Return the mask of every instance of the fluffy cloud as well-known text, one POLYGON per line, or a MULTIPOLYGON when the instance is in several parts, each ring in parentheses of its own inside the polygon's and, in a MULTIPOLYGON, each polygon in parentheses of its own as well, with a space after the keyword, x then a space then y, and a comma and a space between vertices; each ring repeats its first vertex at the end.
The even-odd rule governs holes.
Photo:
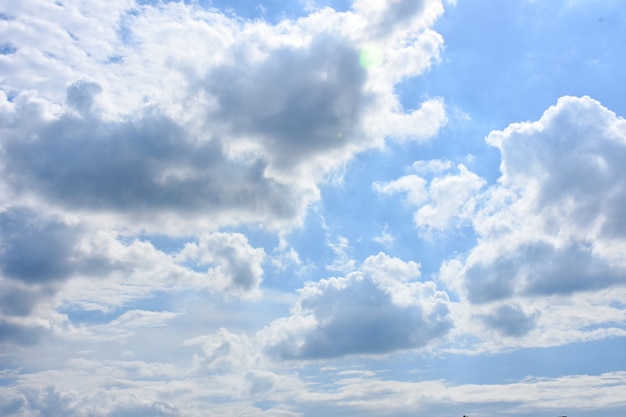
POLYGON ((381 253, 366 259, 360 270, 349 274, 344 277, 324 279, 316 283, 310 283, 301 290, 299 299, 293 307, 291 317, 276 320, 260 333, 268 354, 287 359, 311 359, 335 357, 353 354, 384 354, 403 349, 420 348, 445 335, 452 325, 449 315, 447 294, 437 290, 434 283, 414 281, 420 276, 419 265, 413 262, 408 262, 381 253))
MULTIPOLYGON (((501 176, 497 184, 483 191, 486 181, 459 164, 459 174, 448 174, 430 179, 412 174, 387 183, 374 183, 374 189, 382 194, 406 193, 408 203, 415 211, 415 223, 426 231, 447 229, 452 225, 471 224, 478 235, 478 243, 467 255, 460 268, 454 259, 442 268, 449 287, 458 290, 473 303, 483 303, 515 296, 563 294, 605 288, 626 282, 626 264, 620 254, 626 247, 626 230, 624 226, 626 195, 625 171, 622 162, 626 156, 626 121, 590 98, 563 97, 536 122, 514 123, 504 130, 491 132, 486 141, 500 150, 502 155, 501 176)), ((422 173, 446 171, 450 164, 436 160, 415 162, 414 168, 422 173)))
POLYGON ((90 270, 90 263, 99 263, 99 259, 82 258, 83 265, 72 261, 73 253, 76 249, 77 239, 81 232, 79 227, 75 227, 60 220, 37 215, 28 209, 14 208, 0 213, 0 235, 2 251, 0 266, 2 275, 10 279, 29 284, 46 284, 65 279, 74 272, 85 268, 90 270))
POLYGON ((626 159, 626 122, 591 98, 562 97, 555 106, 548 109, 538 121, 512 124, 504 130, 491 132, 486 141, 500 150, 502 157, 500 178, 497 184, 485 188, 486 181, 460 164, 457 173, 448 173, 451 164, 445 160, 417 161, 412 168, 419 174, 409 174, 387 183, 374 183, 373 190, 386 195, 401 193, 406 195, 406 203, 414 212, 415 223, 422 233, 454 233, 453 226, 471 226, 476 233, 476 244, 466 253, 443 262, 438 276, 451 292, 460 296, 460 304, 453 307, 459 335, 472 328, 479 335, 482 325, 509 339, 533 335, 533 342, 509 341, 505 343, 555 344, 559 341, 603 337, 584 327, 590 324, 570 322, 576 314, 565 307, 573 294, 586 294, 588 306, 583 308, 590 314, 602 318, 592 324, 606 330, 605 336, 622 332, 612 327, 615 322, 623 323, 623 317, 617 309, 606 315, 602 304, 591 295, 613 287, 609 303, 621 303, 626 276, 626 265, 622 255, 626 249, 626 231, 623 220, 626 216, 626 172, 622 161, 626 159), (544 301, 548 297, 564 297, 563 304, 544 301), (535 330, 544 333, 540 338, 535 330))
MULTIPOLYGON (((501 336, 517 338, 533 334, 532 339, 513 343, 544 346, 577 340, 590 340, 622 334, 623 313, 606 305, 622 305, 626 280, 626 266, 621 255, 626 248, 626 233, 622 226, 626 205, 626 185, 623 161, 626 156, 626 122, 591 98, 562 97, 555 106, 548 109, 538 121, 512 124, 503 131, 494 131, 487 138, 488 143, 499 148, 502 154, 501 177, 497 185, 491 187, 480 196, 471 221, 478 238, 476 245, 464 256, 443 263, 438 277, 463 300, 473 304, 473 308, 458 312, 459 318, 473 309, 474 317, 501 336), (586 317, 594 317, 591 323, 586 317)), ((466 327, 478 329, 469 320, 466 327)), ((492 348, 498 349, 497 344, 486 342, 492 348)))
POLYGON ((93 216, 112 225, 164 233, 193 234, 235 224, 258 223, 269 229, 288 226, 301 222, 308 204, 318 198, 318 183, 357 152, 382 145, 386 137, 421 139, 433 136, 446 119, 441 100, 426 101, 418 110, 407 112, 400 105, 392 86, 402 78, 421 74, 436 59, 443 39, 426 29, 443 10, 439 1, 358 3, 347 13, 323 8, 297 20, 285 20, 273 26, 263 21, 241 21, 217 12, 175 2, 137 5, 127 1, 113 2, 103 11, 87 4, 70 3, 43 7, 38 0, 30 0, 7 16, 3 30, 22 32, 22 38, 15 38, 16 52, 2 60, 10 76, 3 82, 4 99, 0 110, 3 138, 0 168, 8 200, 31 206, 41 206, 93 216), (373 39, 384 53, 380 69, 367 70, 359 62, 360 49, 373 39), (43 77, 36 68, 55 69, 55 86, 35 82, 43 77), (97 39, 89 28, 92 24, 102 30, 97 39), (397 53, 417 65, 405 65, 397 53), (32 16, 27 10, 41 10, 41 16, 32 16), (395 78, 381 77, 395 71, 395 78), (97 16, 106 11, 106 20, 97 16), (58 89, 65 82, 66 91, 58 89))
POLYGON ((622 227, 626 197, 625 169, 622 162, 626 156, 626 122, 591 98, 563 97, 536 122, 514 124, 502 131, 492 132, 486 140, 502 152, 500 185, 491 190, 485 210, 479 211, 473 225, 481 237, 480 242, 468 256, 461 274, 469 299, 474 302, 483 302, 517 295, 538 295, 561 294, 605 288, 617 284, 624 284, 626 277, 626 265, 618 254, 626 247, 626 230, 622 227))
POLYGON ((362 112, 371 100, 364 90, 367 73, 359 64, 358 52, 353 45, 325 36, 315 40, 306 47, 285 46, 272 50, 259 64, 246 54, 227 66, 217 68, 208 76, 206 90, 217 102, 215 119, 229 121, 229 135, 255 137, 278 167, 298 165, 304 161, 317 158, 321 154, 327 155, 346 147, 359 127, 362 112))

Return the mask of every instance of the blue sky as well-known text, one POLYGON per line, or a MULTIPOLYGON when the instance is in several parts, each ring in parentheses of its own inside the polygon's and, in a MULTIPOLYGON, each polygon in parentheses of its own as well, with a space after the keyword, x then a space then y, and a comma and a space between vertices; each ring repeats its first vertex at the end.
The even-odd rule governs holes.
POLYGON ((501 1, 436 0, 162 1, 119 0, 104 2, 26 0, 0 3, 0 414, 8 416, 266 416, 270 417, 463 415, 572 416, 623 416, 626 411, 626 175, 626 55, 623 45, 626 11, 622 1, 545 0, 501 1))

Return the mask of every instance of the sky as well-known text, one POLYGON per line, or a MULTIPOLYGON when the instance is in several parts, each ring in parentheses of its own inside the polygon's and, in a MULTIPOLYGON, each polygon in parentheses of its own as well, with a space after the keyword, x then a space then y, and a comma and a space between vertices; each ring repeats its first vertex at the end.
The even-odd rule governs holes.
POLYGON ((626 51, 626 4, 621 0, 241 0, 233 3, 223 0, 0 0, 0 415, 22 417, 292 417, 525 416, 614 417, 626 415, 626 51))

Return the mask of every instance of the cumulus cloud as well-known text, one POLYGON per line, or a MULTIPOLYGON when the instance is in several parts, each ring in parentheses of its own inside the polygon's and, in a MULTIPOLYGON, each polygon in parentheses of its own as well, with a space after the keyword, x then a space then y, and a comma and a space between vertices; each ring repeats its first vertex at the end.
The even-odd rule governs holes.
POLYGON ((224 328, 220 328, 214 335, 204 336, 185 341, 185 345, 191 345, 200 344, 202 347, 202 355, 196 355, 194 359, 194 366, 197 367, 199 372, 204 372, 209 371, 213 373, 226 374, 237 373, 246 369, 251 370, 259 363, 259 357, 258 352, 255 348, 253 339, 244 334, 237 334, 230 332, 224 328))
MULTIPOLYGON (((617 289, 610 302, 621 303, 621 290, 626 282, 626 265, 622 255, 626 249, 626 230, 623 226, 626 203, 626 185, 623 161, 626 157, 626 121, 589 97, 562 97, 535 122, 514 123, 502 131, 491 131, 486 141, 501 151, 501 176, 496 184, 487 187, 487 181, 460 164, 457 173, 450 172, 451 164, 442 160, 416 161, 411 168, 416 171, 389 182, 373 184, 373 189, 382 195, 403 194, 420 233, 455 233, 454 227, 471 226, 476 234, 476 244, 465 253, 442 262, 438 279, 460 298, 460 304, 455 306, 455 318, 460 326, 479 332, 475 319, 501 336, 522 339, 536 329, 543 329, 554 337, 535 338, 534 343, 549 345, 560 341, 591 338, 602 336, 567 318, 576 315, 564 306, 551 306, 543 297, 563 297, 571 301, 574 294, 585 293, 587 297, 611 288, 617 289)), ((614 334, 611 323, 624 321, 617 311, 605 316, 601 302, 589 301, 588 314, 605 317, 592 324, 606 329, 606 335, 614 334)), ((463 328, 454 331, 463 334, 463 328)))
POLYGON ((480 242, 468 255, 461 274, 469 299, 474 302, 484 302, 519 295, 549 295, 601 289, 626 282, 626 265, 617 254, 626 246, 626 232, 621 226, 626 200, 623 160, 626 155, 626 121, 590 98, 563 97, 536 122, 513 124, 503 131, 492 132, 486 140, 502 152, 501 176, 498 186, 490 191, 484 210, 479 211, 473 225, 481 237, 480 242))
POLYGON ((378 255, 367 258, 360 269, 343 277, 325 279, 315 283, 310 283, 300 290, 299 299, 292 309, 292 316, 275 321, 262 331, 259 337, 264 341, 266 353, 285 359, 312 359, 338 357, 353 354, 383 354, 405 349, 421 348, 446 334, 452 325, 449 315, 447 294, 437 290, 434 283, 414 281, 420 274, 419 265, 413 262, 406 262, 379 252, 378 255))

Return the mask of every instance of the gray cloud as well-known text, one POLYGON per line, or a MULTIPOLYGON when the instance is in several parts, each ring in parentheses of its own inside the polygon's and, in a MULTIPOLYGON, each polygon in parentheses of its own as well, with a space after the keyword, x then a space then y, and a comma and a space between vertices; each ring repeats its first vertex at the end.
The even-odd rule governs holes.
POLYGON ((502 253, 492 262, 473 262, 465 271, 465 281, 470 301, 477 303, 487 302, 509 297, 516 294, 529 295, 569 294, 574 292, 601 289, 623 281, 626 276, 623 271, 613 268, 605 261, 593 254, 593 247, 592 243, 574 242, 565 247, 557 248, 549 242, 539 241, 522 243, 511 253, 502 253))
POLYGON ((81 114, 88 114, 92 109, 94 102, 94 97, 102 91, 101 86, 96 83, 84 81, 78 81, 67 88, 67 103, 81 114))
POLYGON ((452 326, 447 296, 436 291, 433 283, 403 282, 407 278, 393 275, 398 272, 397 267, 403 261, 380 254, 365 261, 364 272, 352 273, 343 278, 333 278, 309 285, 302 290, 293 316, 284 321, 276 321, 265 330, 266 350, 269 354, 286 359, 313 359, 338 357, 353 354, 384 354, 399 350, 419 348, 446 334, 452 326), (372 273, 372 258, 379 268, 372 273))
POLYGON ((11 398, 0 398, 0 410, 7 416, 13 416, 36 415, 44 417, 55 417, 60 416, 75 417, 87 415, 97 417, 142 417, 146 416, 165 417, 179 416, 180 412, 172 405, 159 401, 153 401, 149 403, 130 398, 116 399, 107 403, 100 398, 96 400, 90 397, 82 398, 74 391, 63 391, 51 385, 44 388, 23 388, 13 391, 11 398))
POLYGON ((506 304, 497 308, 493 313, 481 317, 484 323, 491 328, 506 336, 517 337, 523 336, 535 328, 539 313, 535 312, 531 314, 526 314, 520 305, 506 304))
MULTIPOLYGON (((418 27, 415 20, 423 17, 426 4, 425 0, 393 0, 376 2, 364 0, 354 1, 353 6, 368 18, 368 29, 374 38, 383 38, 392 36, 402 29, 410 29, 412 25, 418 27)), ((439 5, 431 3, 430 6, 434 8, 439 5)))
MULTIPOLYGON (((276 219, 293 220, 302 208, 302 199, 298 191, 265 176, 266 163, 261 159, 246 162, 232 160, 226 157, 218 139, 202 140, 192 137, 180 126, 164 116, 153 114, 147 114, 135 121, 119 122, 106 122, 93 117, 77 117, 67 114, 54 121, 32 120, 32 109, 18 109, 18 116, 10 140, 5 141, 2 158, 4 175, 15 194, 43 197, 49 202, 71 210, 85 210, 126 214, 138 221, 148 222, 160 213, 185 219, 192 213, 207 217, 229 214, 239 214, 238 220, 250 219, 254 221, 266 220, 269 225, 276 219), (30 133, 24 125, 30 123, 37 127, 30 133)), ((96 88, 93 84, 70 87, 69 96, 78 95, 76 106, 89 106, 89 100, 83 96, 96 88)))
MULTIPOLYGON (((54 285, 78 274, 96 275, 108 273, 114 270, 127 271, 131 267, 110 258, 106 254, 86 253, 80 247, 80 243, 89 231, 81 225, 68 223, 56 217, 39 213, 23 207, 11 207, 0 213, 0 267, 3 277, 32 286, 39 285, 54 285)), ((18 297, 22 290, 16 287, 12 290, 18 297)))
POLYGON ((153 403, 155 404, 145 405, 141 404, 118 407, 106 415, 109 417, 142 417, 146 416, 163 417, 168 417, 179 416, 180 412, 169 404, 163 403, 153 403))
POLYGON ((197 243, 188 243, 178 256, 182 259, 193 262, 200 266, 206 266, 208 270, 207 275, 216 281, 217 286, 236 292, 248 292, 256 290, 262 281, 263 271, 261 264, 265 258, 264 249, 251 247, 245 235, 234 233, 213 233, 201 237, 197 243))
MULTIPOLYGON (((383 23, 378 23, 380 14, 365 3, 346 13, 315 14, 274 27, 264 22, 238 22, 214 10, 188 10, 184 4, 128 10, 128 3, 106 5, 86 14, 86 10, 74 10, 82 19, 63 40, 50 44, 47 37, 28 28, 26 32, 41 43, 47 66, 55 68, 55 88, 38 85, 37 70, 25 56, 11 57, 11 64, 26 70, 14 72, 6 87, 18 95, 2 107, 3 147, 0 156, 1 174, 12 197, 81 214, 113 214, 118 225, 157 229, 161 233, 193 234, 226 225, 260 223, 271 229, 299 224, 309 203, 319 197, 318 182, 359 151, 382 145, 386 136, 429 138, 446 119, 441 101, 426 101, 424 110, 406 113, 399 107, 390 78, 373 81, 359 63, 359 50, 374 34, 332 30, 338 25, 377 25, 414 46, 388 45, 406 52, 421 65, 394 64, 393 72, 403 77, 417 76, 438 52, 440 38, 388 26, 397 20, 403 22, 422 16, 433 20, 443 9, 435 2, 428 14, 422 1, 402 1, 376 5, 384 9, 383 23), (100 17, 104 32, 95 38, 88 28, 99 12, 108 15, 100 17), (206 42, 207 47, 181 54, 189 42, 206 42), (123 57, 114 64, 101 65, 113 56, 123 57), (131 22, 120 35, 119 20, 131 22), (59 86, 74 82, 63 93, 59 86), (176 25, 154 24, 174 20, 176 25), (124 42, 124 36, 137 42, 124 42)), ((64 6, 58 6, 48 29, 67 34, 64 6)), ((28 20, 28 11, 18 9, 20 20, 28 20)))
POLYGON ((12 280, 0 280, 0 313, 6 316, 26 317, 30 315, 37 304, 39 300, 53 295, 56 290, 54 286, 36 285, 22 285, 12 280))
POLYGON ((40 327, 31 326, 13 323, 0 318, 0 343, 14 343, 22 345, 29 345, 37 343, 40 337, 46 330, 40 327))
POLYGON ((46 332, 45 328, 27 324, 21 319, 32 316, 36 307, 43 301, 51 299, 62 287, 63 283, 78 274, 97 276, 116 270, 123 271, 127 266, 116 262, 102 254, 86 254, 78 247, 86 232, 81 226, 69 224, 59 218, 38 213, 22 207, 11 207, 0 213, 0 342, 6 342, 22 344, 32 344, 37 342, 42 332, 46 332))
POLYGON ((324 298, 319 300, 311 299, 302 304, 304 308, 312 308, 319 324, 317 328, 305 336, 303 347, 291 352, 281 352, 281 356, 292 355, 296 358, 313 358, 334 357, 357 353, 376 354, 391 352, 395 350, 422 347, 432 339, 445 334, 450 327, 450 321, 445 319, 449 312, 444 303, 432 316, 428 316, 418 307, 402 307, 394 305, 390 295, 383 292, 370 280, 366 279, 346 289, 324 292, 324 298))
POLYGON ((359 65, 358 51, 336 38, 320 37, 307 47, 283 47, 272 50, 260 64, 250 62, 247 56, 239 55, 233 64, 215 69, 209 76, 206 88, 219 102, 219 111, 210 117, 220 120, 227 120, 233 133, 250 135, 261 140, 270 155, 279 166, 300 164, 304 159, 345 146, 355 129, 360 125, 360 114, 369 101, 363 90, 367 72, 359 65))
POLYGON ((14 208, 0 213, 0 269, 4 276, 32 284, 47 283, 66 279, 77 267, 70 260, 79 235, 80 231, 60 221, 38 216, 32 211, 21 208, 14 208))
POLYGON ((413 19, 418 16, 423 12, 425 4, 424 0, 397 0, 395 1, 387 1, 386 4, 387 7, 384 13, 380 16, 380 20, 378 23, 378 30, 382 36, 383 35, 390 33, 398 26, 403 26, 409 23, 413 19))

